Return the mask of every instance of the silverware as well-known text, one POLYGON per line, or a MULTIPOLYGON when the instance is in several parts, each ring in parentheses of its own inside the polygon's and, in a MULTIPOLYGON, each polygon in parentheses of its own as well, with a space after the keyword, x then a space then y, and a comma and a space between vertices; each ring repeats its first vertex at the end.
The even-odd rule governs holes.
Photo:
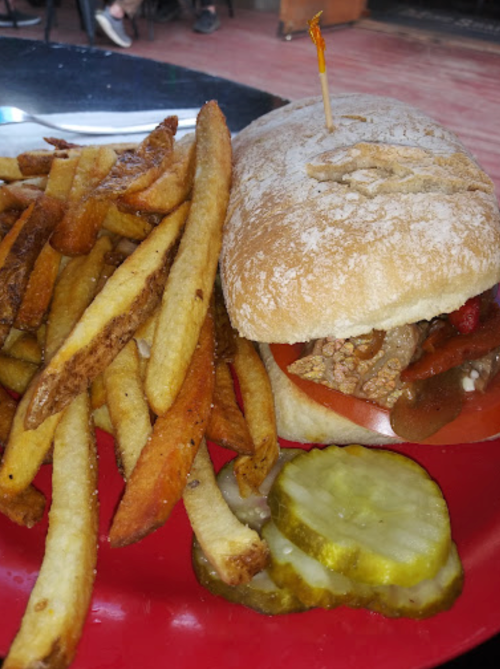
MULTIPOLYGON (((144 133, 152 131, 162 119, 158 119, 158 123, 148 123, 125 126, 105 126, 57 123, 50 121, 46 117, 29 113, 16 107, 6 106, 0 106, 0 125, 29 122, 36 123, 57 130, 79 134, 100 135, 114 135, 144 133)), ((164 115, 176 115, 179 119, 178 127, 184 129, 194 128, 196 123, 196 117, 199 109, 189 108, 185 109, 174 109, 166 111, 164 115)))

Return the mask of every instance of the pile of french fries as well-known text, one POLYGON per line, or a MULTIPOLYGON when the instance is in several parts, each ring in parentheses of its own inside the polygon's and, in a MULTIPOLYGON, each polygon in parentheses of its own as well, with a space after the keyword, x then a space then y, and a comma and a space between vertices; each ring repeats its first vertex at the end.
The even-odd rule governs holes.
POLYGON ((52 495, 44 560, 17 633, 2 668, 67 667, 73 660, 91 599, 97 559, 98 523, 97 460, 95 426, 114 434, 117 464, 124 479, 124 490, 109 529, 109 542, 117 548, 140 540, 166 522, 175 504, 182 498, 197 540, 224 582, 234 585, 247 582, 266 565, 269 550, 258 534, 236 520, 218 490, 206 440, 236 451, 235 470, 243 496, 257 490, 279 455, 272 396, 267 374, 252 344, 240 338, 231 328, 217 281, 218 259, 231 182, 231 139, 222 113, 214 101, 200 109, 195 133, 176 140, 177 118, 167 118, 139 145, 74 146, 57 139, 48 140, 52 147, 0 160, 0 442, 4 451, 0 468, 0 511, 16 523, 30 528, 42 518, 47 500, 33 482, 40 467, 52 463, 52 495), (234 374, 239 382, 243 412, 236 398, 234 374))

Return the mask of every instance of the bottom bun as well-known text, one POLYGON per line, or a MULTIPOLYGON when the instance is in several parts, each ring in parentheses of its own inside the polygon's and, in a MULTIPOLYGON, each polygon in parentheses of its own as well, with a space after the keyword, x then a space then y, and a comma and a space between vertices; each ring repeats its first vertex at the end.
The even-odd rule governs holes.
POLYGON ((288 440, 302 443, 337 444, 341 445, 355 443, 367 445, 379 445, 397 443, 403 441, 380 434, 356 424, 314 401, 290 381, 277 365, 267 344, 260 344, 260 352, 269 374, 274 396, 278 433, 280 437, 288 440))

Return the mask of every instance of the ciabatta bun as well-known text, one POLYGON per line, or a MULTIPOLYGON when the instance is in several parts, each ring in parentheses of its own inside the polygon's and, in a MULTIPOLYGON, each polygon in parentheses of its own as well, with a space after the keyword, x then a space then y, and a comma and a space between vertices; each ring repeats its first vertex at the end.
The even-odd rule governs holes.
POLYGON ((455 135, 407 104, 391 99, 362 95, 346 95, 331 98, 335 130, 329 133, 325 125, 322 99, 313 98, 289 104, 255 121, 234 139, 234 179, 221 256, 221 275, 227 306, 233 324, 242 336, 260 342, 290 343, 328 336, 349 337, 377 329, 384 330, 456 310, 469 298, 491 287, 500 280, 500 218, 493 185, 455 135))

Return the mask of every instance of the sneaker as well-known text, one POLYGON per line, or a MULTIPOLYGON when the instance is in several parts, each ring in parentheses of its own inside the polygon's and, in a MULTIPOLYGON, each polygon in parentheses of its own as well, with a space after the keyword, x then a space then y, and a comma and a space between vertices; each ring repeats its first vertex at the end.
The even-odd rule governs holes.
POLYGON ((41 17, 23 13, 15 9, 11 14, 0 14, 0 27, 15 27, 16 25, 19 27, 33 26, 38 24, 42 21, 41 17))
POLYGON ((216 13, 206 9, 201 11, 201 12, 193 26, 193 30, 200 33, 207 34, 213 33, 215 31, 220 27, 220 19, 216 13))
POLYGON ((179 5, 175 2, 174 4, 170 3, 160 5, 156 10, 154 16, 154 21, 158 23, 165 23, 179 19, 181 16, 181 9, 179 5))
POLYGON ((98 10, 95 15, 95 18, 100 27, 110 40, 119 46, 125 48, 129 48, 132 44, 132 39, 127 34, 125 30, 123 19, 117 19, 110 14, 108 6, 103 10, 98 10))

